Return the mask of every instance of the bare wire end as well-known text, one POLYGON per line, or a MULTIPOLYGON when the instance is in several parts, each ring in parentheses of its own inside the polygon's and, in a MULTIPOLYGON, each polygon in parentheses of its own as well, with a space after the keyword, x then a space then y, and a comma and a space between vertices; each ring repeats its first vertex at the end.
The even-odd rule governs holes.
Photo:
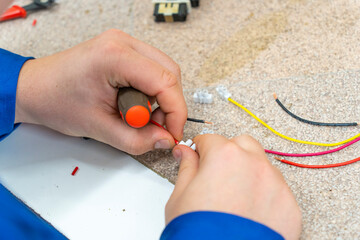
POLYGON ((212 122, 204 121, 204 123, 209 124, 214 124, 212 122))
POLYGON ((276 160, 281 161, 282 161, 282 159, 278 157, 274 157, 276 160))
POLYGON ((277 95, 278 94, 274 93, 273 94, 274 99, 277 99, 277 95))

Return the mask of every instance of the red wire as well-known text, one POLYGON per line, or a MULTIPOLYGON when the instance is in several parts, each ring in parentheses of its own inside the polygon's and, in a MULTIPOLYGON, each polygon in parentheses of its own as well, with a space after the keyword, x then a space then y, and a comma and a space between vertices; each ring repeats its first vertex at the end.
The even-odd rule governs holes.
POLYGON ((293 162, 283 159, 281 159, 277 157, 275 157, 275 158, 283 163, 298 167, 305 168, 311 168, 315 169, 324 168, 331 168, 343 166, 348 165, 354 163, 358 161, 360 161, 360 157, 349 161, 334 164, 320 165, 311 165, 301 164, 293 162))
MULTIPOLYGON (((167 131, 167 129, 158 123, 153 120, 150 120, 151 123, 167 131)), ((176 145, 180 144, 179 143, 179 141, 173 137, 174 140, 176 145)))

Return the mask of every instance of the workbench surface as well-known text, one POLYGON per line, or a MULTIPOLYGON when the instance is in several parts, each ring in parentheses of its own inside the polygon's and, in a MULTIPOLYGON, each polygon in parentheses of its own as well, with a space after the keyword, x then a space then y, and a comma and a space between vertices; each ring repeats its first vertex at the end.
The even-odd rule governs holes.
MULTIPOLYGON (((292 111, 305 118, 327 122, 360 121, 360 56, 360 30, 359 19, 360 1, 343 0, 335 1, 322 0, 318 1, 304 0, 270 1, 202 0, 199 8, 193 10, 185 23, 154 23, 152 15, 153 7, 150 0, 112 0, 104 1, 86 0, 70 1, 64 0, 51 10, 30 15, 27 19, 8 22, 0 25, 0 47, 25 55, 40 57, 66 49, 92 37, 110 28, 117 28, 159 48, 178 62, 182 70, 182 80, 190 117, 199 118, 214 122, 213 127, 194 123, 186 123, 185 139, 194 137, 207 127, 220 134, 231 137, 241 134, 251 134, 267 148, 278 151, 302 153, 327 150, 328 148, 292 143, 274 135, 240 109, 221 99, 216 94, 215 87, 219 84, 226 85, 236 100, 245 106, 279 132, 303 140, 326 142, 338 142, 359 133, 360 127, 333 128, 312 126, 299 122, 285 114, 274 101, 272 95, 275 91, 283 103, 292 111), (194 104, 191 96, 198 88, 205 88, 214 95, 215 104, 209 105, 194 104), (34 28, 31 24, 35 17, 38 23, 34 28)), ((280 169, 299 203, 303 214, 303 226, 302 239, 360 239, 360 163, 340 168, 319 170, 303 169, 281 164, 268 155, 270 161, 280 169)), ((158 151, 135 158, 170 181, 175 182, 178 167, 168 151, 158 151)), ((360 156, 360 148, 358 143, 340 152, 320 157, 293 159, 298 162, 310 164, 322 164, 346 161, 360 156)), ((21 5, 26 1, 15 1, 21 5)))

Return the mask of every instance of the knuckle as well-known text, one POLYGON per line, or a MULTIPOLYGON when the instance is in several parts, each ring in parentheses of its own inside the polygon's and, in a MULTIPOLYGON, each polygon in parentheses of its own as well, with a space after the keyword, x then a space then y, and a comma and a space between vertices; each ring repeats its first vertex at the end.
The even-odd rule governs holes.
POLYGON ((103 44, 102 44, 100 49, 101 49, 103 54, 108 55, 110 53, 114 52, 117 48, 116 44, 112 41, 107 41, 103 44))
POLYGON ((247 134, 243 134, 245 135, 238 136, 237 139, 240 142, 244 142, 249 143, 253 145, 260 146, 260 144, 256 139, 251 136, 247 134))
POLYGON ((161 77, 167 87, 171 87, 177 84, 177 79, 175 75, 171 72, 167 70, 163 70, 162 75, 162 77, 161 77))
POLYGON ((230 159, 235 157, 240 156, 244 153, 240 147, 236 144, 230 141, 228 142, 222 146, 221 150, 221 154, 224 154, 225 159, 230 159))
POLYGON ((256 170, 256 174, 259 179, 266 179, 269 181, 277 180, 278 178, 278 173, 277 173, 275 168, 267 161, 262 160, 264 159, 254 158, 252 162, 253 162, 253 166, 254 166, 256 170))
POLYGON ((173 67, 173 71, 176 75, 180 77, 179 81, 181 81, 181 70, 180 66, 176 63, 174 62, 172 69, 173 67))
POLYGON ((124 32, 118 29, 113 28, 111 29, 110 29, 104 32, 103 35, 105 37, 120 36, 127 36, 129 35, 124 32))
POLYGON ((130 154, 136 156, 143 154, 146 152, 144 149, 139 147, 139 144, 136 144, 135 142, 132 142, 128 143, 125 147, 125 151, 130 154))
POLYGON ((253 137, 247 134, 242 134, 244 135, 240 135, 239 138, 240 140, 249 141, 256 141, 253 137))
POLYGON ((130 49, 126 46, 122 44, 119 44, 111 40, 109 40, 101 46, 102 52, 103 55, 106 56, 116 54, 123 55, 127 56, 130 55, 130 49))

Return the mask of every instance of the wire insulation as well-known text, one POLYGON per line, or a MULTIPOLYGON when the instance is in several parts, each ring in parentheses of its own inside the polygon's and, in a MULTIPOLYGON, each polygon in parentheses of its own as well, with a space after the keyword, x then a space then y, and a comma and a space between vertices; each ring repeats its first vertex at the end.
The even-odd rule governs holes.
POLYGON ((193 118, 187 118, 187 122, 188 121, 199 123, 214 124, 212 122, 204 121, 206 120, 201 120, 193 118))
MULTIPOLYGON (((167 131, 169 131, 167 129, 158 123, 151 119, 150 122, 155 125, 167 131)), ((179 141, 173 137, 175 144, 178 145, 179 143, 179 141)))
POLYGON ((359 137, 360 137, 360 134, 358 134, 346 140, 340 142, 334 143, 323 143, 307 141, 300 140, 293 138, 287 136, 276 131, 263 121, 251 112, 246 108, 231 98, 228 98, 228 101, 232 103, 242 109, 251 116, 267 128, 275 134, 287 140, 299 143, 311 145, 324 146, 328 147, 337 146, 347 143, 359 137))
POLYGON ((313 153, 286 153, 269 150, 265 149, 265 152, 268 153, 282 156, 295 157, 304 157, 317 156, 324 155, 336 152, 341 150, 359 141, 360 141, 360 137, 342 146, 331 150, 319 152, 313 153))
POLYGON ((292 117, 302 122, 313 125, 322 126, 334 126, 338 127, 351 126, 356 126, 359 124, 355 122, 351 123, 325 123, 312 121, 304 119, 296 115, 286 108, 278 98, 276 94, 274 92, 274 96, 275 100, 280 107, 288 114, 292 117))
POLYGON ((330 168, 339 167, 347 165, 360 161, 360 157, 349 161, 334 164, 320 165, 311 165, 301 164, 293 162, 283 159, 281 159, 277 157, 275 157, 275 159, 280 161, 283 163, 298 167, 305 168, 319 169, 322 168, 330 168))

